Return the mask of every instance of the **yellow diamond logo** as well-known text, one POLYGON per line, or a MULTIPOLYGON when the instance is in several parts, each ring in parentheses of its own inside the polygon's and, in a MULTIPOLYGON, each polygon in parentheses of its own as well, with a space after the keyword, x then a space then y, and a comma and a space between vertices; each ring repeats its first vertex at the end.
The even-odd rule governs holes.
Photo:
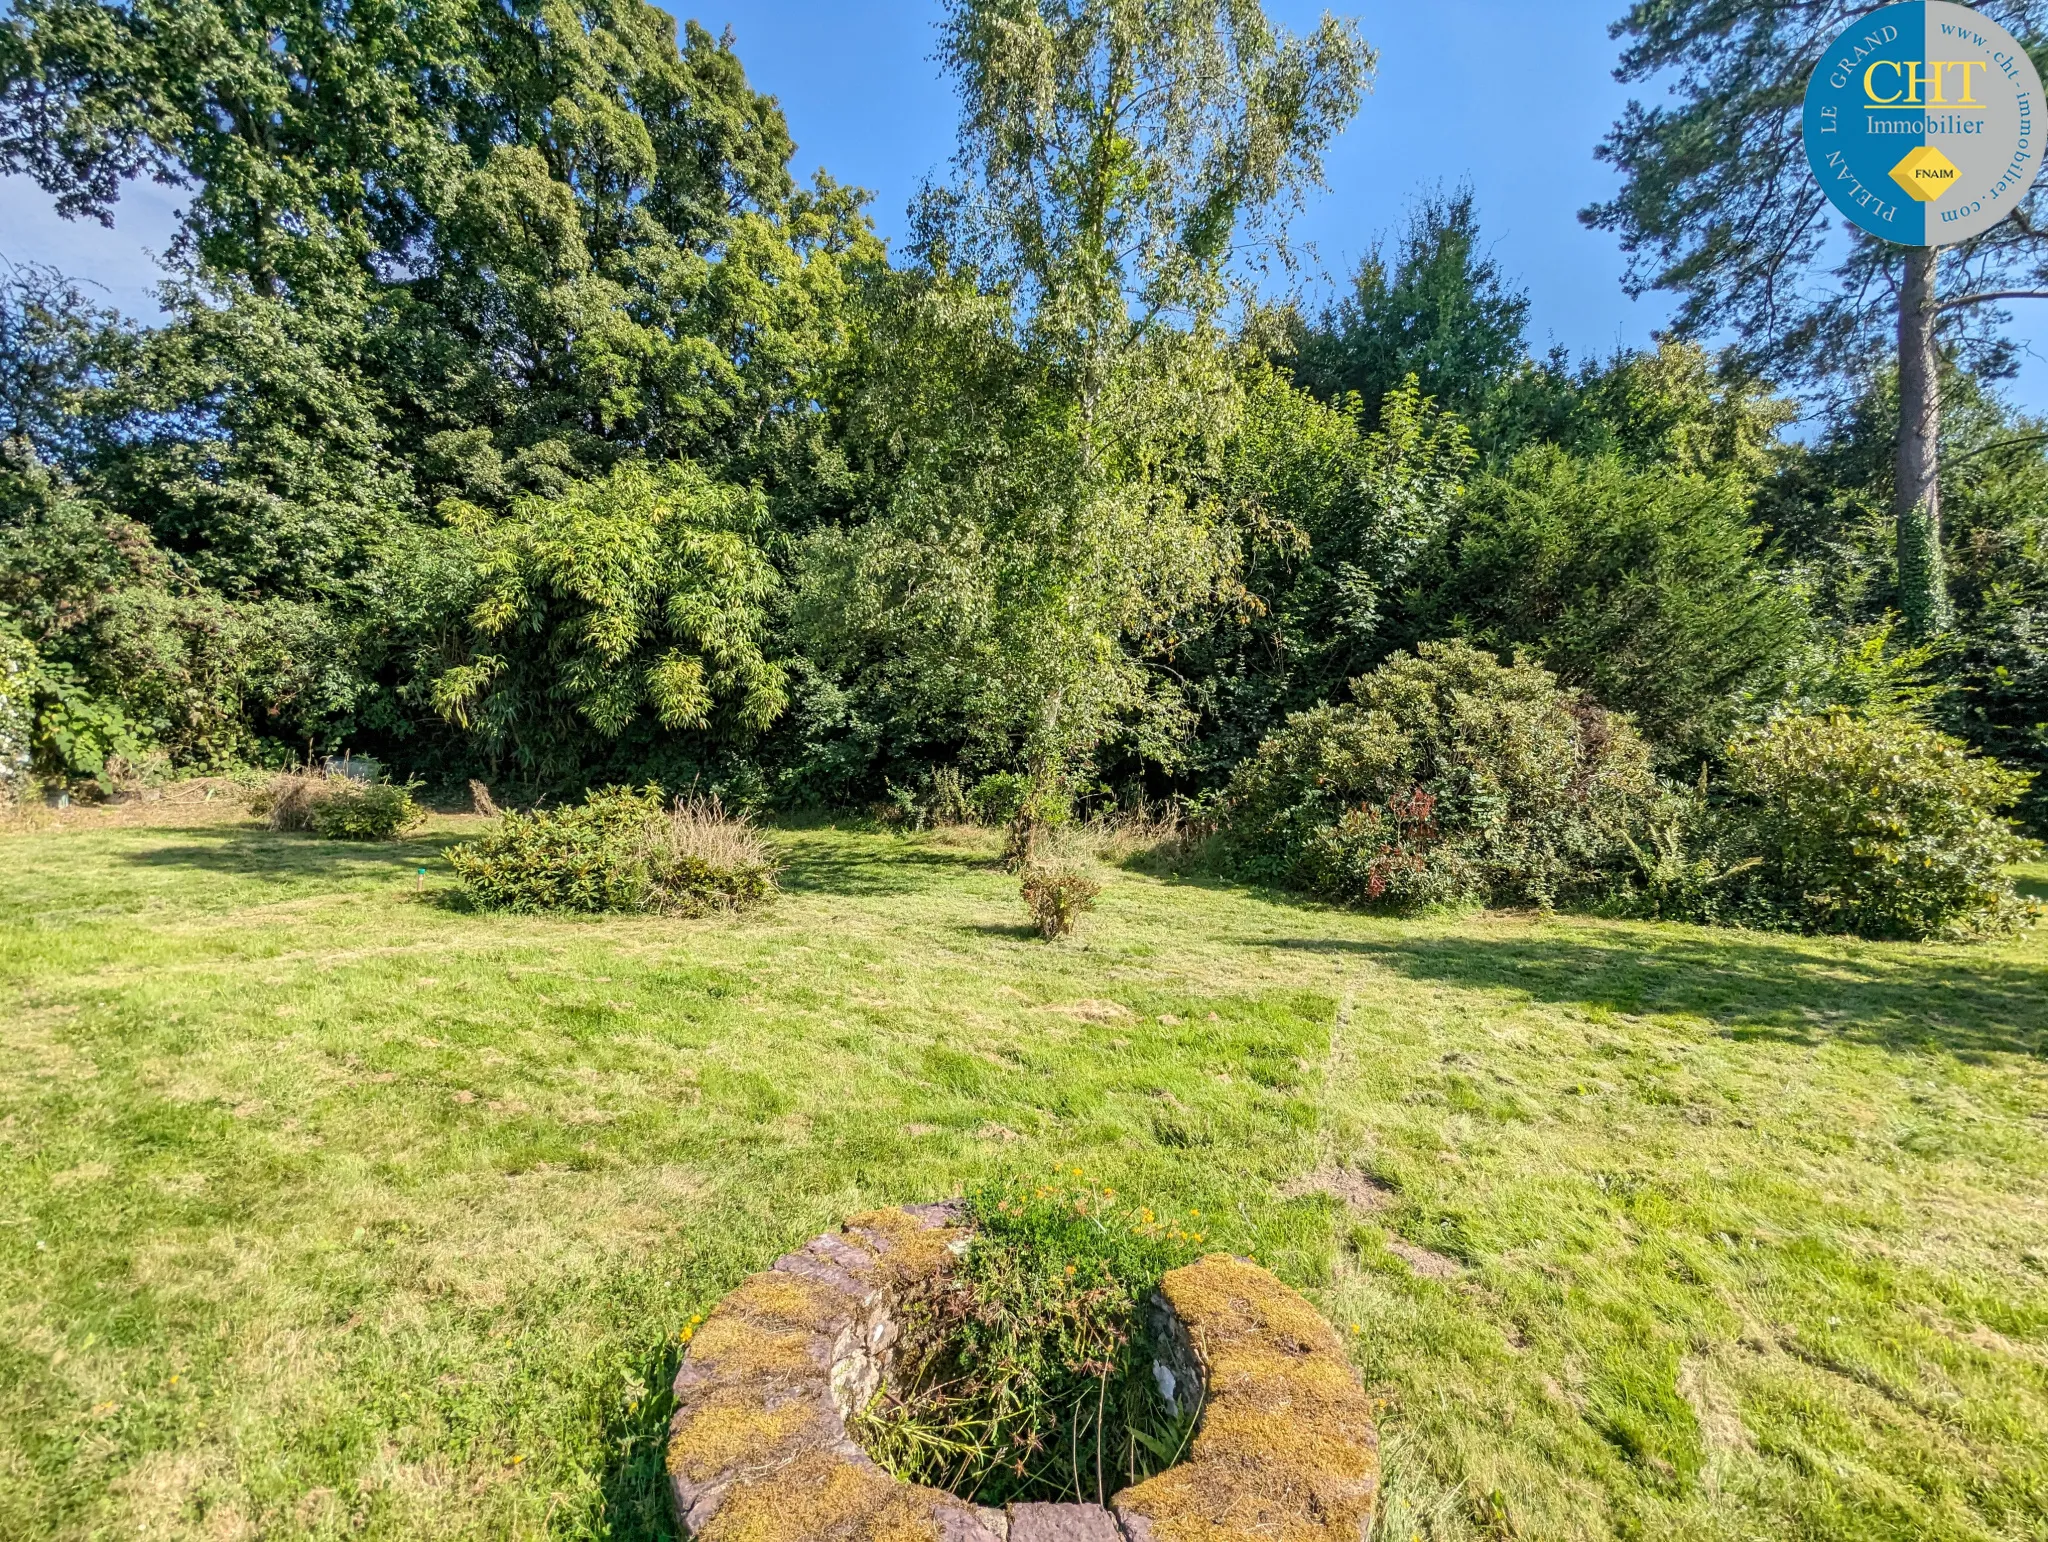
POLYGON ((1908 153, 1889 173, 1911 197, 1922 202, 1933 202, 1955 187, 1959 177, 1958 169, 1940 150, 1932 146, 1921 146, 1908 153))

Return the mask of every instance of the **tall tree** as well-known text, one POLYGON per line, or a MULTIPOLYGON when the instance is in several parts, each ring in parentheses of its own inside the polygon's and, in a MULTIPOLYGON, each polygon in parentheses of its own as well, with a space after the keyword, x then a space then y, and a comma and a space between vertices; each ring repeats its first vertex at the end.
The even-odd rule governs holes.
POLYGON ((1323 152, 1358 104, 1374 57, 1350 25, 1328 17, 1300 39, 1275 28, 1252 0, 949 0, 938 51, 961 96, 960 183, 923 201, 919 245, 931 275, 891 294, 872 331, 873 365, 856 410, 856 451, 867 465, 892 468, 863 523, 813 540, 804 613, 830 619, 848 650, 924 680, 971 719, 977 737, 1013 745, 1044 794, 1082 767, 1120 723, 1163 758, 1190 721, 1158 662, 1202 609, 1235 592, 1235 540, 1220 502, 1221 450, 1243 407, 1218 320, 1248 259, 1283 244, 1288 214, 1320 176, 1323 152))
MULTIPOLYGON (((782 465, 811 453, 850 286, 883 257, 852 189, 791 185, 789 130, 775 101, 751 88, 731 43, 641 0, 333 0, 20 0, 0 23, 0 168, 34 177, 66 215, 111 220, 126 182, 146 175, 189 190, 165 296, 170 322, 133 341, 125 368, 85 372, 91 390, 65 399, 80 490, 140 527, 187 581, 245 608, 278 602, 318 609, 360 657, 323 643, 296 651, 353 672, 382 734, 434 728, 430 685, 450 664, 435 637, 461 633, 462 542, 437 514, 450 499, 517 522, 523 499, 600 484, 622 465, 689 458, 720 479, 773 485, 782 465)), ((266 729, 348 733, 329 713, 314 725, 272 700, 253 705, 266 729)), ((539 687, 497 693, 492 720, 551 698, 539 687)), ((526 677, 560 660, 541 650, 526 677)))
POLYGON ((1528 297, 1510 286, 1482 245, 1474 195, 1470 187, 1426 196, 1415 208, 1393 254, 1377 248, 1361 261, 1348 293, 1305 336, 1295 363, 1296 378, 1325 399, 1356 391, 1369 416, 1376 418, 1381 400, 1412 373, 1425 393, 1470 422, 1480 416, 1509 376, 1524 362, 1528 297))
MULTIPOLYGON (((1676 329, 1695 336, 1731 329, 1758 363, 1818 377, 1852 374, 1875 353, 1895 345, 1900 383, 1893 498, 1901 604, 1911 627, 1923 636, 1946 630, 1952 615, 1942 560, 1939 351, 1951 346, 1993 374, 2009 365, 2006 300, 2048 298, 2048 230, 2041 227, 2040 186, 2032 187, 2006 223, 1949 250, 1900 249, 1850 230, 1845 250, 1802 150, 1802 106, 1811 72, 1831 39, 1870 6, 1867 0, 1640 0, 1612 30, 1627 41, 1616 76, 1626 83, 1669 80, 1673 99, 1667 106, 1632 101, 1598 150, 1624 177, 1618 197, 1583 211, 1588 224, 1618 232, 1630 257, 1630 292, 1661 288, 1683 295, 1676 329)), ((1978 9, 2038 49, 2048 8, 2044 0, 1984 0, 1978 9)))
POLYGON ((1143 343, 1164 324, 1198 325, 1214 319, 1228 298, 1232 263, 1266 241, 1284 248, 1286 225, 1306 191, 1321 184, 1322 153, 1357 110, 1376 57, 1351 24, 1326 14, 1314 32, 1298 39, 1273 26, 1255 0, 1195 0, 1165 7, 1134 0, 949 0, 940 30, 939 58, 954 78, 962 102, 958 163, 997 273, 1014 281, 1038 337, 1061 350, 1073 372, 1085 441, 1120 350, 1143 343))

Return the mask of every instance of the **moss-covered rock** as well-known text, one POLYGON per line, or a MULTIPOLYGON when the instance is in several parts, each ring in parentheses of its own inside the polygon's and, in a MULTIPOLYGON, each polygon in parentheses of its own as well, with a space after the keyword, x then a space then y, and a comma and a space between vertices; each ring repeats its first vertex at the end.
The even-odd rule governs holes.
POLYGON ((1165 1276, 1160 1290, 1198 1356, 1206 1389, 1200 1426, 1185 1462, 1116 1496, 1112 1506, 1133 1542, 1210 1542, 1254 1536, 1277 1542, 1356 1542, 1370 1531, 1378 1487, 1377 1436, 1368 1401, 1336 1335, 1310 1304, 1266 1271, 1241 1259, 1216 1254, 1165 1276))
POLYGON ((900 1483, 879 1469, 848 1437, 843 1417, 848 1384, 862 1385, 874 1372, 847 1374, 846 1366, 871 1363, 884 1345, 888 1303, 905 1282, 949 1266, 963 1234, 944 1207, 868 1213, 747 1280, 721 1301, 697 1332, 677 1377, 667 1465, 676 1511, 691 1536, 705 1542, 1001 1542, 1001 1522, 942 1492, 900 1483))

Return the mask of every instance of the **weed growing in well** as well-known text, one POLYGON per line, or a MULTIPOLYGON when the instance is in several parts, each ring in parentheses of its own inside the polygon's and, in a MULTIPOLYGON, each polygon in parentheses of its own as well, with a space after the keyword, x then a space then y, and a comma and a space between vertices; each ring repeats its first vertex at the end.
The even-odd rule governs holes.
POLYGON ((1119 1201, 1114 1190, 1087 1184, 1082 1169, 1071 1169, 1049 1185, 993 1187, 970 1195, 975 1238, 955 1274, 927 1286, 904 1303, 896 1377, 856 1424, 871 1453, 900 1476, 993 1506, 1019 1500, 1105 1502, 1111 1494, 1172 1464, 1184 1454, 1200 1408, 1168 1402, 1156 1373, 1146 1305, 1163 1273, 1196 1257, 1205 1238, 1199 1216, 1171 1217, 1119 1201))

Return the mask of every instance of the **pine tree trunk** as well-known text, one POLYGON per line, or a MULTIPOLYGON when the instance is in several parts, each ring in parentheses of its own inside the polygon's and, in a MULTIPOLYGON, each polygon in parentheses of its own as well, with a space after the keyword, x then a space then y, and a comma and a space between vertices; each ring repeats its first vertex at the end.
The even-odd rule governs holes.
POLYGON ((1899 307, 1899 379, 1900 417, 1895 482, 1898 601, 1910 635, 1921 640, 1948 630, 1952 622, 1943 557, 1938 460, 1941 409, 1936 342, 1938 248, 1909 248, 1899 307))

